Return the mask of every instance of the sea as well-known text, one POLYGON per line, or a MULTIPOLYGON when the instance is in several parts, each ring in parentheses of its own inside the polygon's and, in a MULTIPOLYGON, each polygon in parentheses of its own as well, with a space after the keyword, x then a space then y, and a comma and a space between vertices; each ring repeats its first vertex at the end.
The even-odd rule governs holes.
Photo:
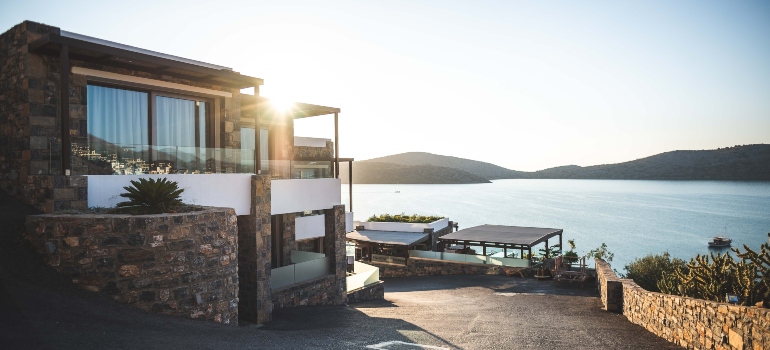
MULTIPOLYGON (((700 181, 597 180, 525 179, 509 179, 483 184, 432 185, 376 184, 353 184, 353 210, 355 219, 362 221, 375 214, 398 213, 444 216, 459 224, 460 229, 486 224, 553 228, 564 229, 564 246, 568 249, 567 240, 574 239, 579 256, 605 243, 614 256, 611 266, 623 274, 625 265, 650 253, 659 254, 666 252, 687 261, 698 254, 723 253, 730 250, 708 248, 709 238, 720 235, 733 239, 733 248, 742 248, 744 244, 757 251, 762 243, 767 243, 770 230, 770 182, 700 181)), ((343 203, 349 208, 349 189, 347 183, 341 187, 343 203)))

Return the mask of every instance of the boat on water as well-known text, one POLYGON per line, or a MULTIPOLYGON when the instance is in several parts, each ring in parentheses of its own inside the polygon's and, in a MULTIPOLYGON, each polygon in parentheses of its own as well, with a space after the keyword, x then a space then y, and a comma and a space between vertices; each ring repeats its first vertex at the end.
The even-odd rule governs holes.
POLYGON ((711 241, 708 242, 709 247, 713 247, 717 248, 722 247, 728 247, 731 245, 732 241, 731 239, 721 236, 716 236, 718 237, 713 237, 711 241))

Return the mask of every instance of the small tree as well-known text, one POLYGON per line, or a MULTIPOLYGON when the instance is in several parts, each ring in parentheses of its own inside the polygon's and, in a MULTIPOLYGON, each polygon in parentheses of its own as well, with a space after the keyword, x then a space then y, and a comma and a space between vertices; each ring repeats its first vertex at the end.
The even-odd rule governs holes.
POLYGON ((576 240, 572 239, 567 241, 571 249, 567 251, 563 254, 565 262, 573 263, 578 261, 578 255, 575 251, 576 246, 575 241, 576 240))
POLYGON ((129 200, 117 204, 113 212, 118 213, 141 214, 157 214, 171 212, 184 204, 179 197, 184 190, 178 187, 178 183, 174 181, 170 181, 165 178, 159 179, 152 179, 138 178, 140 179, 130 181, 132 186, 123 187, 127 192, 119 195, 129 200))
POLYGON ((649 254, 642 258, 638 258, 633 262, 625 266, 626 273, 625 278, 633 279, 637 284, 648 291, 659 292, 658 282, 662 279, 664 274, 672 274, 678 269, 686 269, 686 262, 678 258, 672 258, 667 251, 660 255, 649 254))
POLYGON ((599 247, 593 249, 586 254, 587 257, 592 257, 596 259, 601 259, 611 263, 614 257, 614 253, 610 252, 607 247, 606 243, 602 243, 599 247))

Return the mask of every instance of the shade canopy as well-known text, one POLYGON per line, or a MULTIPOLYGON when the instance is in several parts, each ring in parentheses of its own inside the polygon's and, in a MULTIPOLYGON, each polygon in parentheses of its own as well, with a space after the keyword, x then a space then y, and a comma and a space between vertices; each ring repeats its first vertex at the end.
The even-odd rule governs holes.
POLYGON ((546 242, 549 238, 563 234, 563 229, 509 226, 493 225, 482 225, 461 230, 439 237, 439 240, 446 241, 478 242, 485 243, 495 243, 505 245, 521 246, 530 247, 542 242, 546 242))
POLYGON ((428 238, 428 234, 421 233, 407 232, 384 231, 368 230, 357 231, 356 230, 349 232, 346 236, 348 240, 352 240, 360 242, 365 242, 383 244, 408 246, 422 242, 428 238))

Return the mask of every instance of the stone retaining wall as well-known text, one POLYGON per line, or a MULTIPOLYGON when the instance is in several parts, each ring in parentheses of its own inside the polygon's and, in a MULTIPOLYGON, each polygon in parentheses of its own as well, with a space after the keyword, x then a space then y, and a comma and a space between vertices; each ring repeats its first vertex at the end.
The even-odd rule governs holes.
POLYGON ((348 304, 371 300, 384 300, 384 281, 378 281, 358 289, 352 291, 347 294, 347 302, 348 304))
POLYGON ((84 289, 100 293, 149 311, 207 320, 234 325, 238 324, 238 287, 237 228, 234 210, 227 208, 205 208, 200 211, 184 213, 134 216, 98 214, 82 215, 37 215, 28 217, 26 238, 54 269, 69 276, 73 282, 84 289))
POLYGON ((407 260, 407 266, 372 261, 367 263, 380 269, 379 273, 381 278, 396 277, 423 276, 446 275, 477 275, 481 274, 496 275, 506 274, 509 270, 512 273, 518 272, 521 268, 504 266, 461 262, 411 257, 407 260))
POLYGON ((603 304, 609 309, 616 303, 628 320, 643 327, 662 338, 689 349, 753 349, 757 350, 770 348, 770 309, 734 305, 646 291, 631 280, 617 278, 607 263, 596 259, 597 272, 603 304))
POLYGON ((339 305, 338 294, 338 285, 336 275, 332 274, 279 289, 272 290, 273 310, 283 308, 313 305, 339 305))

